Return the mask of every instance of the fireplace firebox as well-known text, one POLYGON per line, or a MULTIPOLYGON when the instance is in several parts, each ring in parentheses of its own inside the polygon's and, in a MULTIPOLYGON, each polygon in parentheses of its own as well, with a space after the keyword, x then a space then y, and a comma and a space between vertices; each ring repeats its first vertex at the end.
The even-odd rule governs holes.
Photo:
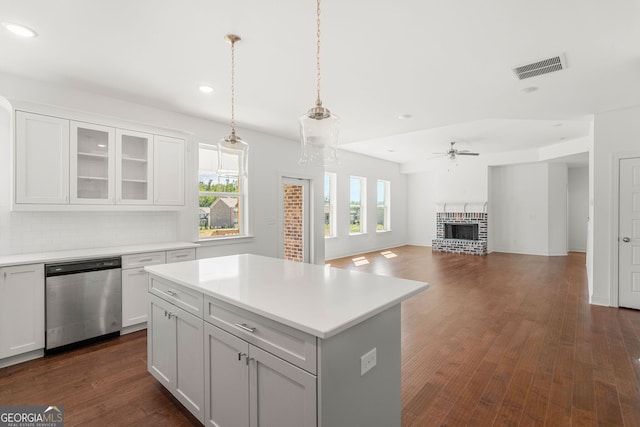
POLYGON ((444 238, 447 239, 474 240, 479 240, 479 227, 477 223, 459 224, 461 223, 444 223, 444 238))

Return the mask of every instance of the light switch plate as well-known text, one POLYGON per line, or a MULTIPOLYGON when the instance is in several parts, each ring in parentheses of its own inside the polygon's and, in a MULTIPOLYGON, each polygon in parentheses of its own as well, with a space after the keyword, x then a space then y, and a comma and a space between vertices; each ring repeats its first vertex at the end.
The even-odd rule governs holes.
POLYGON ((371 369, 376 366, 377 360, 376 352, 376 348, 373 349, 361 356, 361 377, 371 369))

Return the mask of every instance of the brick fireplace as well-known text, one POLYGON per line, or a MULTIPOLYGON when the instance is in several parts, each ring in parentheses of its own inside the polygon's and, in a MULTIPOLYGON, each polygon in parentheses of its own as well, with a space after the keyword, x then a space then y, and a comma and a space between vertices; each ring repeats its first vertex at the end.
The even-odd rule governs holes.
POLYGON ((432 240, 432 251, 476 255, 486 255, 488 251, 487 242, 488 219, 486 209, 486 203, 439 203, 436 219, 436 238, 432 240))

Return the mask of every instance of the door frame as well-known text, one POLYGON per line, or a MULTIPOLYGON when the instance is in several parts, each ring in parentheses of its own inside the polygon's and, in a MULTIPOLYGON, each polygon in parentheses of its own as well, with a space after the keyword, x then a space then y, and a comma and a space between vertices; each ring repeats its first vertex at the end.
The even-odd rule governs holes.
POLYGON ((610 262, 611 271, 610 302, 610 306, 615 307, 619 307, 619 289, 620 285, 619 280, 619 218, 620 188, 620 161, 626 159, 640 158, 640 151, 626 151, 624 152, 614 153, 612 157, 612 184, 610 216, 610 251, 611 255, 610 262))
POLYGON ((283 207, 284 199, 283 186, 287 180, 307 181, 308 185, 308 193, 307 197, 308 203, 307 207, 308 211, 305 219, 308 233, 308 241, 306 245, 308 252, 308 258, 307 263, 314 264, 316 259, 315 246, 315 234, 313 229, 314 219, 314 187, 315 177, 311 175, 296 173, 280 172, 278 180, 278 244, 277 253, 279 258, 283 258, 284 254, 284 216, 283 207))

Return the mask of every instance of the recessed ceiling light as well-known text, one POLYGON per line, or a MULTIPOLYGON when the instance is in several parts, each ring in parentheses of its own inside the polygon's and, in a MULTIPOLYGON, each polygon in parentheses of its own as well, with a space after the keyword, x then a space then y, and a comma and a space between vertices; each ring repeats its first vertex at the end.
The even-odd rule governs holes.
POLYGON ((17 24, 3 22, 2 25, 9 31, 18 36, 28 38, 36 37, 37 33, 33 30, 25 26, 17 24))
POLYGON ((388 149, 387 152, 392 153, 394 153, 398 151, 394 149, 393 149, 388 149))
POLYGON ((398 119, 403 120, 411 118, 413 116, 410 114, 402 114, 397 117, 398 119))
POLYGON ((214 88, 208 85, 201 85, 200 84, 199 89, 202 93, 209 94, 213 92, 214 92, 214 88))
POLYGON ((532 87, 528 87, 521 89, 521 92, 526 94, 534 92, 538 90, 540 88, 533 86, 532 87))
POLYGON ((557 123, 552 126, 556 127, 561 127, 565 124, 561 123, 557 123))

